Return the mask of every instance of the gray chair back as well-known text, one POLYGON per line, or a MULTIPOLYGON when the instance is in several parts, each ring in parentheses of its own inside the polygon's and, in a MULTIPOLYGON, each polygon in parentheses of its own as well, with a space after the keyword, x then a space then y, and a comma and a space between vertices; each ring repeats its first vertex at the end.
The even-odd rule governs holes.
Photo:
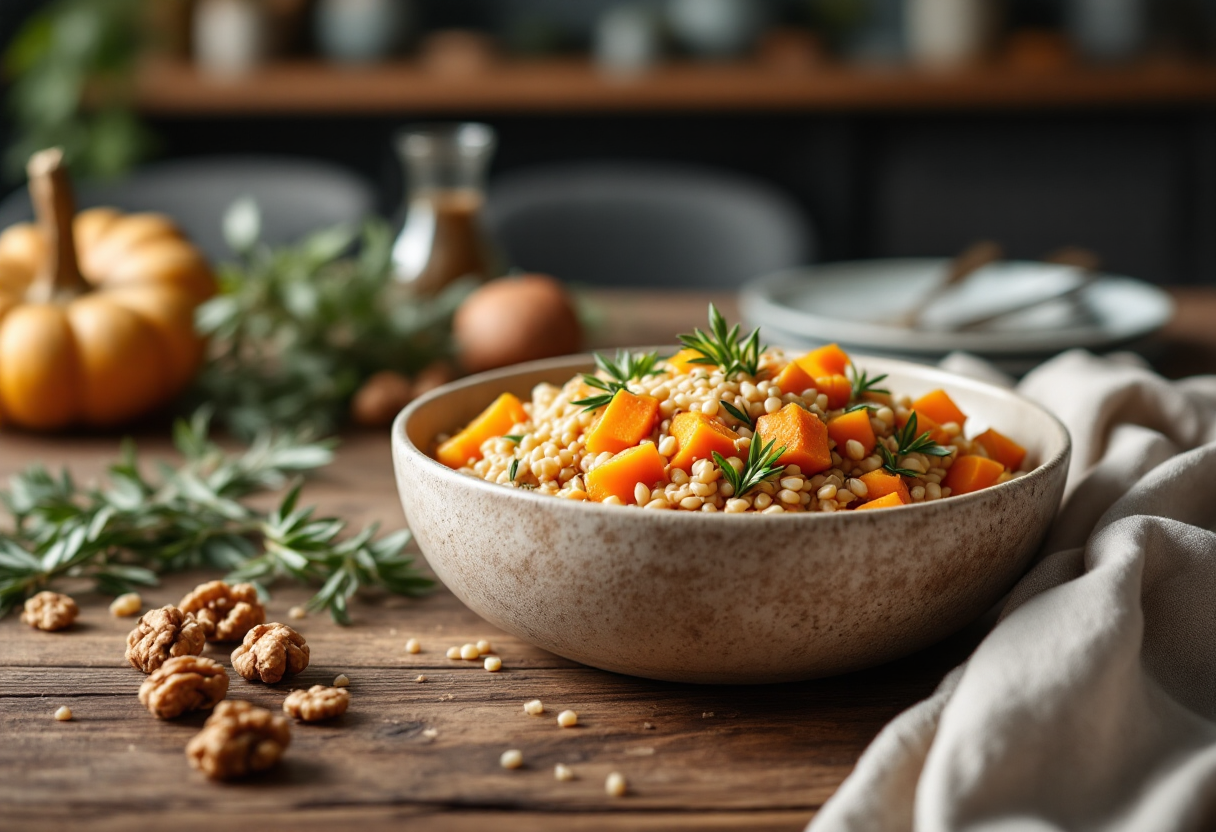
POLYGON ((505 173, 491 184, 486 223, 514 267, 549 273, 565 281, 607 287, 622 287, 734 289, 753 276, 811 261, 815 249, 812 223, 788 197, 764 183, 713 169, 651 163, 585 163, 547 166, 505 173))
MULTIPOLYGON (((231 260, 234 256, 223 238, 222 219, 228 207, 240 197, 251 196, 259 203, 262 215, 262 239, 273 244, 288 243, 322 227, 359 220, 375 211, 375 194, 371 186, 356 174, 328 163, 293 158, 240 156, 196 158, 153 164, 114 181, 80 183, 77 195, 78 207, 112 206, 125 211, 156 211, 172 216, 179 226, 213 261, 231 260)), ((28 194, 21 188, 0 202, 0 228, 32 218, 28 194)))

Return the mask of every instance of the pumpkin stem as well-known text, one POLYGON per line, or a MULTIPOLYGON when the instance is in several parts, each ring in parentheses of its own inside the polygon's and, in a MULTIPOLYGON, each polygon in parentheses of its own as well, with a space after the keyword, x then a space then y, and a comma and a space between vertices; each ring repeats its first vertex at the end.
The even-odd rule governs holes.
POLYGON ((38 224, 47 242, 46 257, 29 291, 29 299, 34 302, 48 302, 57 296, 65 294, 73 296, 87 292, 90 287, 80 274, 73 232, 73 221, 75 214, 75 199, 62 148, 51 148, 34 154, 27 165, 30 194, 38 224))

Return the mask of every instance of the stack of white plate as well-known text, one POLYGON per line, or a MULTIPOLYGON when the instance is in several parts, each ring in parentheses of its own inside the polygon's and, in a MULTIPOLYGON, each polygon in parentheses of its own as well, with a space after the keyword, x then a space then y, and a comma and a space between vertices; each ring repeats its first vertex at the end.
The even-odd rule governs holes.
POLYGON ((960 284, 939 292, 952 262, 944 259, 897 259, 835 263, 797 268, 762 277, 743 286, 740 308, 748 325, 761 327, 764 342, 794 347, 811 347, 834 342, 860 353, 898 356, 931 363, 958 349, 984 357, 1009 372, 1021 373, 1065 349, 1082 348, 1100 352, 1131 345, 1162 328, 1173 316, 1173 301, 1163 290, 1142 281, 1051 264, 1013 261, 995 263, 976 271, 960 284), (930 296, 915 329, 900 319, 930 296))

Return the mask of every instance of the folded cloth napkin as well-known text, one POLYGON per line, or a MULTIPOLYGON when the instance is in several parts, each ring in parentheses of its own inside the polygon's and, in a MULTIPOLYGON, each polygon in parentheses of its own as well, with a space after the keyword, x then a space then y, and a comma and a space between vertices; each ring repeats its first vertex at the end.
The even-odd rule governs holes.
POLYGON ((1134 363, 1071 351, 1034 370, 1016 389, 1053 412, 1067 425, 1074 444, 1065 501, 1036 564, 1013 590, 994 628, 966 663, 949 674, 932 697, 904 712, 884 728, 860 759, 856 769, 808 826, 808 832, 936 830, 1049 830, 1122 832, 1216 830, 1216 375, 1171 382, 1134 363))

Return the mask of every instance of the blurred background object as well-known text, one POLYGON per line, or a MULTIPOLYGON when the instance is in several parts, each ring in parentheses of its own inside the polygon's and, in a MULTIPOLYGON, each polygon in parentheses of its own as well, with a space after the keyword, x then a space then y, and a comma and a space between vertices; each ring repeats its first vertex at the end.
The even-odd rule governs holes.
POLYGON ((241 75, 251 71, 266 58, 270 39, 266 10, 260 0, 197 0, 193 20, 193 55, 198 66, 203 71, 221 78, 241 75))
POLYGON ((10 188, 20 184, 16 166, 34 147, 62 144, 79 176, 116 176, 143 160, 222 155, 314 157, 372 183, 378 213, 391 215, 405 200, 406 180, 394 156, 393 137, 402 124, 434 120, 486 122, 500 138, 489 179, 542 165, 602 161, 700 166, 748 178, 780 193, 814 224, 817 259, 846 260, 891 256, 949 256, 977 238, 1000 238, 1014 258, 1030 258, 1069 242, 1101 250, 1110 269, 1161 283, 1216 282, 1216 0, 654 0, 23 0, 0 3, 0 39, 6 43, 7 92, 0 136, 9 152, 10 188), (221 64, 244 72, 220 80, 202 68, 215 65, 200 23, 211 9, 263 28, 221 39, 221 64), (241 57, 222 52, 242 43, 259 49, 241 57))
POLYGON ((524 269, 561 275, 565 280, 605 287, 664 287, 705 290, 738 288, 747 278, 814 259, 812 224, 784 194, 759 182, 720 171, 683 166, 634 163, 587 163, 545 166, 521 170, 499 177, 491 193, 489 223, 512 263, 524 269))

